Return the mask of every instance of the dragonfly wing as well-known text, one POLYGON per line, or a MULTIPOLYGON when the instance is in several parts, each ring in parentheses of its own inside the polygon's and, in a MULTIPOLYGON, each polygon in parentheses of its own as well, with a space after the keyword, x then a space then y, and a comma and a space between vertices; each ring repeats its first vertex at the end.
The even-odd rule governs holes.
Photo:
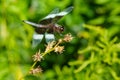
POLYGON ((56 15, 58 16, 62 16, 66 15, 72 11, 73 9, 72 5, 71 7, 69 7, 61 12, 56 15))
POLYGON ((33 37, 32 46, 34 48, 38 46, 38 44, 39 46, 42 41, 45 36, 45 42, 47 42, 47 43, 54 40, 55 38, 53 34, 49 34, 45 33, 46 34, 40 34, 34 33, 33 37))
POLYGON ((58 8, 56 8, 47 16, 40 21, 40 24, 44 24, 55 23, 56 22, 64 16, 71 12, 73 9, 72 5, 71 7, 69 7, 61 12, 60 13, 58 8))
POLYGON ((47 34, 45 35, 46 41, 47 43, 52 41, 55 40, 54 34, 47 34))
POLYGON ((52 11, 51 11, 49 15, 42 19, 39 23, 42 24, 47 24, 51 23, 54 18, 56 15, 57 14, 59 13, 59 9, 57 8, 56 8, 52 11))
POLYGON ((31 25, 35 28, 41 28, 43 26, 40 24, 36 24, 36 23, 25 20, 23 22, 27 23, 27 24, 31 25))
POLYGON ((51 11, 49 15, 51 14, 55 14, 59 13, 59 8, 55 8, 55 9, 51 11))
POLYGON ((71 12, 73 9, 72 5, 71 7, 69 7, 61 12, 57 14, 53 20, 53 22, 56 22, 64 16, 71 12))
POLYGON ((38 46, 38 45, 42 40, 44 36, 45 35, 41 34, 34 33, 33 36, 32 47, 34 47, 38 46))

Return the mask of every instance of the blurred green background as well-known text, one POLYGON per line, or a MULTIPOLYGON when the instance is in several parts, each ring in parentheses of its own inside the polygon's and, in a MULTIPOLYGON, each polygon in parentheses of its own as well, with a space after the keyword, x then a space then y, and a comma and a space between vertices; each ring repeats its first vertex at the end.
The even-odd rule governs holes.
POLYGON ((21 80, 34 80, 120 80, 120 0, 0 0, 0 80, 21 80), (36 51, 33 49, 31 47, 32 36, 34 32, 34 29, 30 26, 26 24, 23 23, 22 20, 29 20, 34 22, 38 22, 38 21, 46 16, 51 11, 55 8, 57 7, 61 9, 62 10, 68 7, 73 6, 74 8, 72 12, 61 19, 58 23, 65 26, 65 32, 63 33, 70 33, 73 35, 74 39, 69 43, 64 44, 65 48, 65 49, 64 53, 60 54, 52 53, 46 56, 43 61, 39 63, 36 65, 40 65, 42 67, 43 71, 41 74, 37 75, 26 75, 28 72, 32 64, 33 64, 32 55, 34 55, 36 51))

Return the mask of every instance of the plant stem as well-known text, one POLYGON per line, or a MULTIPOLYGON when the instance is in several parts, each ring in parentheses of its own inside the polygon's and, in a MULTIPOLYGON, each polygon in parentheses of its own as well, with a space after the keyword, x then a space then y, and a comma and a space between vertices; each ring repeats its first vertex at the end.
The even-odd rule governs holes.
POLYGON ((31 68, 32 69, 33 69, 35 65, 36 65, 38 61, 34 62, 34 63, 31 68))

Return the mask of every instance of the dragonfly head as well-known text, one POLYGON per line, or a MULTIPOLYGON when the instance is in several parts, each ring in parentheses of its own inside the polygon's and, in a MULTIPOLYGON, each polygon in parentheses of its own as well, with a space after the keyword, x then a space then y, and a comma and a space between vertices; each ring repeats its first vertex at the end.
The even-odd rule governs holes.
POLYGON ((64 27, 63 26, 59 26, 60 33, 61 32, 65 31, 64 30, 64 27))
POLYGON ((60 33, 64 31, 64 27, 60 25, 57 24, 56 27, 55 32, 56 30, 59 34, 60 33))

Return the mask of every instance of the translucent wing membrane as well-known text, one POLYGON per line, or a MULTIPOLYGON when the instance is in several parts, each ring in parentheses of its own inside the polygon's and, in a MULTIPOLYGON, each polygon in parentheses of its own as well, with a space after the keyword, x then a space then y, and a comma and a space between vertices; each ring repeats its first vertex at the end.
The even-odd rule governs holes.
POLYGON ((49 15, 48 15, 39 22, 41 24, 47 24, 52 23, 52 19, 54 18, 57 13, 59 13, 59 8, 56 8, 52 11, 51 11, 49 15))
POLYGON ((72 11, 73 9, 73 7, 68 7, 68 8, 57 14, 56 16, 62 16, 66 15, 72 11))
POLYGON ((69 7, 66 9, 61 12, 60 13, 58 8, 54 9, 51 13, 40 21, 40 24, 44 24, 55 23, 56 22, 64 16, 66 15, 73 10, 73 7, 69 7))
POLYGON ((55 23, 64 16, 71 12, 73 9, 73 7, 68 7, 68 8, 57 14, 56 15, 52 22, 55 23))
POLYGON ((51 14, 55 14, 59 13, 59 8, 56 8, 49 13, 51 14))

